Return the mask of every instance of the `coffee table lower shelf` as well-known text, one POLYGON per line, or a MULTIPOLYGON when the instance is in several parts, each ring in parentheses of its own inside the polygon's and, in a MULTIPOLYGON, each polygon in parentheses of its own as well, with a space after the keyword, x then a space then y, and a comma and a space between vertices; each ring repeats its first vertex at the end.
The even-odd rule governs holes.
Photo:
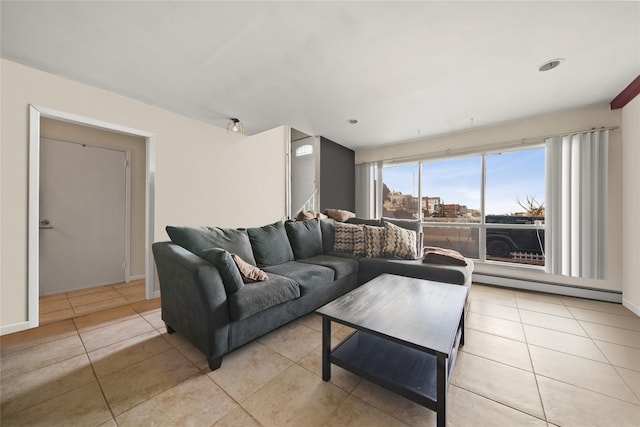
MULTIPOLYGON (((407 398, 421 405, 434 410, 438 410, 437 389, 437 356, 389 340, 363 331, 356 331, 332 350, 329 355, 329 362, 334 364, 407 398)), ((456 352, 447 361, 447 375, 453 368, 456 352)), ((460 335, 459 333, 454 347, 457 351, 460 335)))

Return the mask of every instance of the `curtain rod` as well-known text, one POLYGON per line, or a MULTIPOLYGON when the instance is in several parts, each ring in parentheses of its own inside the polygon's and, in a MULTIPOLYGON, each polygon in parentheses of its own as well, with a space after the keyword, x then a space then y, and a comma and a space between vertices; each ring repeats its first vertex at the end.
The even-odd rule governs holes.
POLYGON ((498 143, 488 144, 458 149, 454 149, 450 148, 445 150, 441 150, 436 152, 399 157, 379 160, 372 162, 364 162, 360 164, 379 162, 379 161, 393 163, 406 162, 414 160, 434 158, 453 154, 457 156, 462 156, 468 154, 477 154, 485 150, 493 151, 508 148, 515 148, 522 145, 531 145, 543 143, 545 139, 562 136, 572 135, 596 131, 613 130, 619 129, 619 126, 612 126, 604 127, 582 130, 525 138, 506 141, 498 143))

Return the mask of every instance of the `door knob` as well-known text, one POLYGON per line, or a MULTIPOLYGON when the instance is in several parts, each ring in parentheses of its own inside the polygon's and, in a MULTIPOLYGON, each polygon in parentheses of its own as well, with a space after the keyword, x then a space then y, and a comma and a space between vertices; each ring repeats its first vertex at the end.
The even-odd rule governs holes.
POLYGON ((39 221, 40 226, 38 227, 41 229, 51 229, 54 227, 50 225, 50 221, 46 219, 43 219, 39 221))

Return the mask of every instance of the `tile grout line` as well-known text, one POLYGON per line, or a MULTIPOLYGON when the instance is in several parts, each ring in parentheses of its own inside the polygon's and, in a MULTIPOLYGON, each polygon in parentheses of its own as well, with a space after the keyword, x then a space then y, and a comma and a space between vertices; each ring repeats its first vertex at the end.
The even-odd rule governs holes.
MULTIPOLYGON (((563 299, 562 303, 563 302, 569 311, 575 319, 575 320, 585 332, 593 344, 598 350, 600 353, 607 361, 612 368, 615 373, 622 381, 636 398, 640 401, 640 397, 636 393, 630 385, 622 376, 615 366, 598 345, 596 340, 589 333, 584 327, 580 321, 576 318, 574 313, 570 310, 570 306, 567 305, 563 299)), ((618 329, 624 329, 623 327, 618 329)), ((588 323, 593 323, 592 321, 588 323)))
POLYGON ((540 385, 538 381, 538 378, 532 356, 531 357, 530 345, 528 341, 526 330, 525 330, 520 311, 520 308, 518 308, 518 315, 520 319, 520 323, 525 340, 525 344, 529 358, 534 379, 536 385, 536 389, 538 393, 538 396, 540 403, 544 416, 544 421, 548 423, 550 422, 544 402, 540 388, 540 385))
POLYGON ((95 370, 94 365, 90 357, 84 341, 77 326, 76 322, 72 319, 75 329, 76 327, 76 332, 81 342, 85 352, 85 356, 86 356, 92 371, 95 380, 100 390, 102 396, 111 416, 112 421, 118 426, 115 415, 107 398, 103 388, 102 384, 99 379, 95 370))
POLYGON ((543 407, 544 418, 539 418, 539 417, 526 412, 521 409, 510 406, 510 405, 491 398, 478 393, 472 390, 470 390, 460 385, 452 384, 453 386, 461 389, 467 392, 484 399, 488 400, 497 404, 503 406, 531 417, 547 423, 551 422, 547 420, 546 414, 543 407))

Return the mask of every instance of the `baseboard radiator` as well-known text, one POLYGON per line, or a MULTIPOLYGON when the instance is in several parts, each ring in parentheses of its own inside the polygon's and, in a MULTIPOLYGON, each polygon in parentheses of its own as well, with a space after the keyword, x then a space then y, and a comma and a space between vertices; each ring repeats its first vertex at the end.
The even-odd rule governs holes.
POLYGON ((495 275, 473 273, 473 283, 484 284, 496 286, 562 295, 616 303, 622 303, 622 292, 575 286, 546 282, 527 280, 495 275))

